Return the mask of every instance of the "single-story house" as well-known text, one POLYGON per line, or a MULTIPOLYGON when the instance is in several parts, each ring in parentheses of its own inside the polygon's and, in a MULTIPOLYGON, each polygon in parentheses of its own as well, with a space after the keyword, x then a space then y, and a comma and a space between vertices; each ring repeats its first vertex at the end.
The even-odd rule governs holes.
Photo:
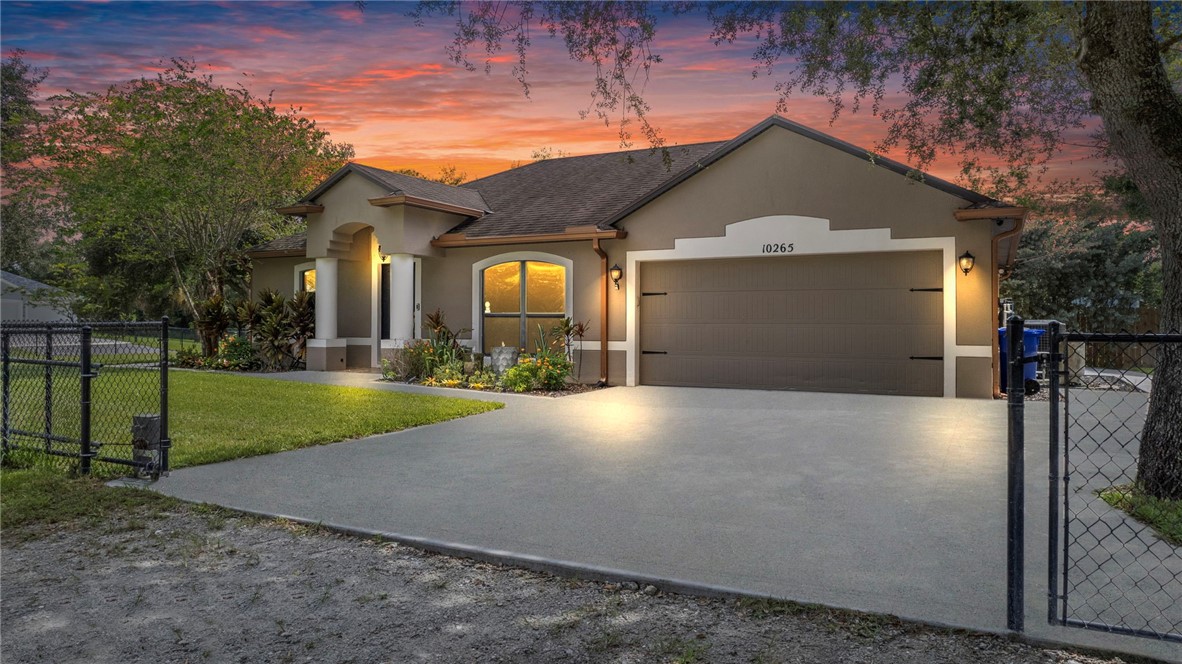
POLYGON ((0 271, 0 320, 8 321, 56 322, 73 320, 69 310, 59 303, 51 302, 49 296, 60 292, 52 286, 6 271, 0 271))
POLYGON ((1026 212, 906 166, 775 115, 729 141, 603 154, 543 160, 453 187, 355 163, 348 164, 282 213, 306 218, 307 232, 252 248, 253 289, 316 290, 316 328, 306 356, 313 371, 375 366, 423 332, 423 313, 439 309, 477 352, 507 344, 532 350, 538 324, 551 328, 562 316, 590 322, 590 332, 577 355, 586 375, 610 384, 732 387, 986 398, 996 394, 998 280, 1013 260, 1026 212))

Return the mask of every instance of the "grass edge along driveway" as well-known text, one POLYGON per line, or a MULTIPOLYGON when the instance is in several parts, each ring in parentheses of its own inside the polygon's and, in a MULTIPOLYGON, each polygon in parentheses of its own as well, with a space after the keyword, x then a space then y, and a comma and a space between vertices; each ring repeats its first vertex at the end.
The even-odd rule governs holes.
POLYGON ((211 372, 176 372, 170 375, 169 425, 172 442, 169 466, 174 469, 296 449, 413 428, 504 408, 502 403, 350 387, 324 385, 211 372))

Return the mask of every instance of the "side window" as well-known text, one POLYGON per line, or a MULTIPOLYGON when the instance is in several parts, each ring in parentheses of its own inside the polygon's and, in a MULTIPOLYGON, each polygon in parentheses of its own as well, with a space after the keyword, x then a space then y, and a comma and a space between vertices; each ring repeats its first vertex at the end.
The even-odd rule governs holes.
POLYGON ((300 277, 299 282, 301 291, 314 292, 316 291, 316 269, 308 269, 300 272, 300 277))

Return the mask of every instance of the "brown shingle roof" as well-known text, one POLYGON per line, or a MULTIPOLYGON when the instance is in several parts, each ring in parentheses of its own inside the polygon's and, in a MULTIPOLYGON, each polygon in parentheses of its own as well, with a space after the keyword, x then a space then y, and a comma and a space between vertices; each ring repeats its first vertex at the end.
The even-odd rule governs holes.
POLYGON ((351 162, 340 169, 305 197, 302 202, 313 202, 328 189, 349 173, 355 173, 375 183, 387 190, 386 196, 405 195, 469 209, 485 211, 489 209, 478 191, 444 184, 357 163, 351 162))
MULTIPOLYGON (((594 226, 604 230, 772 127, 783 128, 901 174, 916 177, 925 184, 961 198, 977 206, 995 205, 997 201, 938 178, 913 171, 905 164, 872 154, 868 151, 779 116, 772 116, 732 140, 670 147, 667 152, 672 163, 666 163, 663 151, 649 149, 542 160, 455 187, 355 163, 347 164, 302 200, 310 203, 347 174, 354 172, 388 190, 390 196, 406 195, 485 213, 469 219, 450 230, 472 239, 560 233, 573 226, 594 226)), ((256 254, 265 244, 252 250, 256 254)))
POLYGON ((293 256, 306 255, 306 232, 301 232, 288 236, 281 237, 260 244, 250 248, 246 253, 252 256, 293 256))
POLYGON ((543 160, 460 185, 480 192, 492 211, 484 216, 461 224, 451 231, 473 237, 560 233, 568 227, 602 225, 630 204, 725 143, 713 142, 670 147, 671 167, 666 166, 661 152, 648 149, 543 160))

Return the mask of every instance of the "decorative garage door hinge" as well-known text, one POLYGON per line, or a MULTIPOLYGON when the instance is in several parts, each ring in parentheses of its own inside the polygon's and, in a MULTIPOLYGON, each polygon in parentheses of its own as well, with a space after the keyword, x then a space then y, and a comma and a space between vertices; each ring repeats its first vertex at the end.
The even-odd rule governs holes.
POLYGON ((910 356, 909 360, 919 360, 938 361, 942 361, 944 358, 941 356, 910 356))
POLYGON ((666 355, 669 353, 666 351, 656 351, 642 350, 642 355, 654 355, 658 354, 662 355, 666 355))
POLYGON ((644 296, 663 296, 669 294, 666 292, 642 292, 641 295, 644 296))
POLYGON ((939 288, 911 288, 909 292, 943 292, 943 288, 941 287, 939 288))

